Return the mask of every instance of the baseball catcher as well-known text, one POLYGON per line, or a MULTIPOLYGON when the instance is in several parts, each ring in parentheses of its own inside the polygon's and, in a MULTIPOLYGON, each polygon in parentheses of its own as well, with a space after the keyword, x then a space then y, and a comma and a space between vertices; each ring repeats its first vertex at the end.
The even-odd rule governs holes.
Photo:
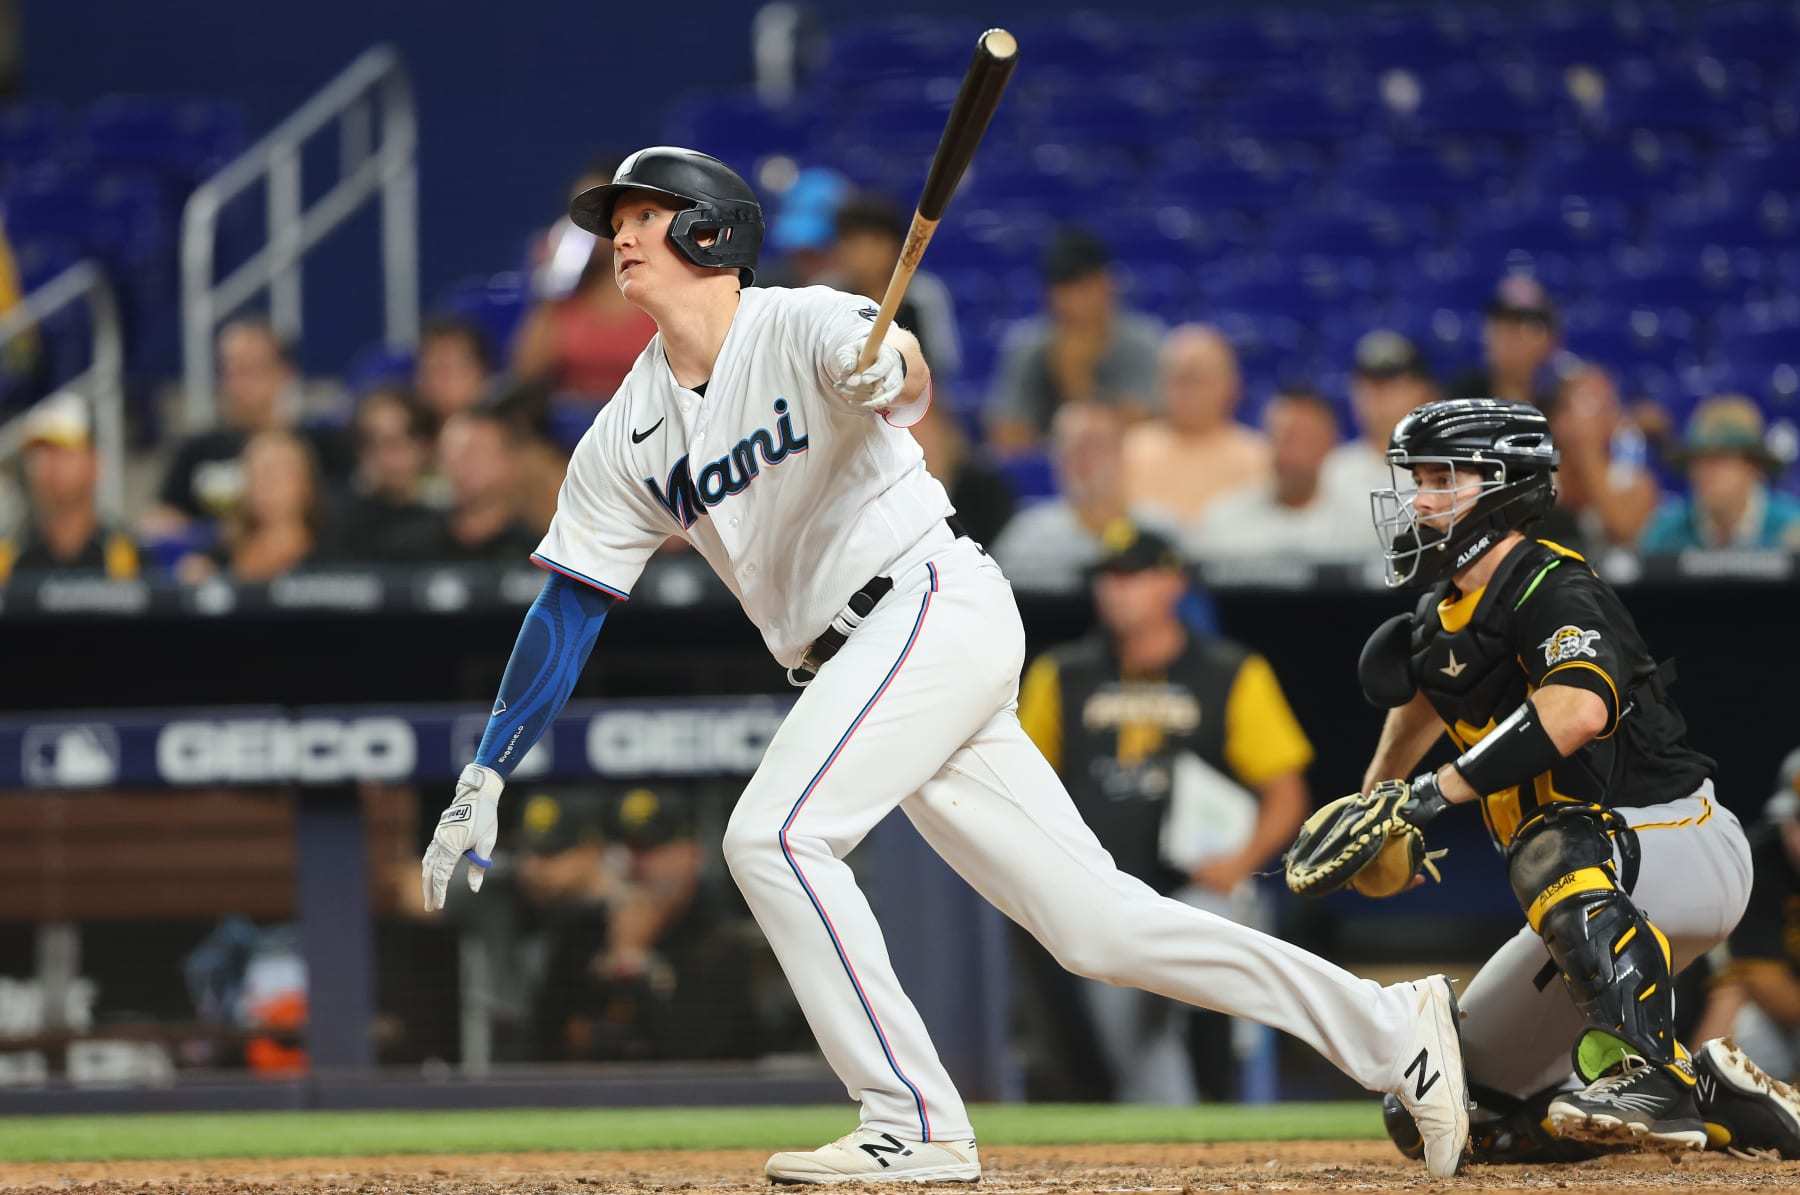
MULTIPOLYGON (((1397 425, 1387 453, 1395 484, 1371 497, 1389 585, 1423 588, 1415 609, 1377 627, 1358 663, 1365 696, 1390 710, 1361 791, 1315 813, 1285 859, 1293 889, 1315 895, 1348 886, 1372 896, 1391 895, 1436 872, 1425 841, 1430 823, 1453 804, 1477 805, 1527 923, 1475 975, 1462 1002, 1471 1092, 1482 1106, 1473 1135, 1478 1159, 1547 1160, 1622 1145, 1676 1152, 1708 1146, 1800 1156, 1800 1109, 1725 1041, 1711 1042, 1692 1055, 1676 1038, 1674 976, 1731 930, 1749 898, 1751 863, 1743 829, 1714 793, 1715 762, 1687 745, 1685 721, 1668 694, 1674 667, 1656 662, 1620 599, 1577 553, 1526 532, 1553 504, 1557 456, 1544 415, 1531 405, 1476 398, 1426 403, 1397 425), (1401 780, 1445 733, 1459 755, 1438 770, 1401 780)), ((1414 1135, 1404 1109, 1387 1107, 1389 1130, 1406 1151, 1414 1135)))

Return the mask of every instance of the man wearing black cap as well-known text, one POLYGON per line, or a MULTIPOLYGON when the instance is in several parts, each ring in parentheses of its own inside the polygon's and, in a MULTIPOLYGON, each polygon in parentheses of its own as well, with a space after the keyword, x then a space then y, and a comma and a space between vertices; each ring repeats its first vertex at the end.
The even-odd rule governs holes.
MULTIPOLYGON (((1121 519, 1106 529, 1103 555, 1092 571, 1093 593, 1103 631, 1046 652, 1031 665, 1021 689, 1018 714, 1025 729, 1064 779, 1080 813, 1123 871, 1190 904, 1246 922, 1257 913, 1252 874, 1275 858, 1297 830, 1309 806, 1304 776, 1313 753, 1266 659, 1233 642, 1193 634, 1179 615, 1190 582, 1171 542, 1121 519)), ((1180 1006, 1148 993, 1090 981, 1080 985, 1089 1019, 1112 1068, 1116 1098, 1138 1102, 1186 1104, 1199 1094, 1186 1043, 1191 1027, 1180 1006)), ((1233 1098, 1230 1020, 1220 1014, 1195 1014, 1193 1051, 1210 1097, 1233 1098)))
POLYGON ((1068 402, 1089 401, 1123 409, 1129 420, 1154 410, 1156 399, 1156 368, 1161 336, 1160 326, 1146 316, 1118 309, 1109 253, 1103 243, 1085 231, 1065 228, 1052 243, 1044 260, 1048 315, 1021 323, 1008 337, 990 405, 993 413, 992 441, 1001 452, 1013 452, 1036 448, 1046 437, 1057 408, 1068 402))
POLYGON ((1543 375, 1558 347, 1558 319, 1556 309, 1543 285, 1532 275, 1516 273, 1504 276, 1488 306, 1483 332, 1486 367, 1459 380, 1448 397, 1457 398, 1491 397, 1531 403, 1543 408, 1552 394, 1543 375))
POLYGON ((745 956, 718 933, 725 921, 717 892, 703 880, 703 851, 695 836, 691 809, 676 792, 638 787, 610 797, 578 791, 538 791, 527 799, 521 816, 522 854, 518 875, 520 889, 549 937, 546 969, 534 1017, 544 1057, 587 1059, 726 1057, 754 1047, 750 1003, 743 994, 745 956))
POLYGON ((1415 344, 1397 331, 1382 329, 1367 333, 1356 342, 1350 390, 1358 437, 1333 449, 1322 467, 1320 485, 1331 503, 1353 510, 1366 511, 1370 492, 1390 485, 1391 476, 1386 458, 1389 437, 1404 415, 1438 396, 1431 369, 1415 344))

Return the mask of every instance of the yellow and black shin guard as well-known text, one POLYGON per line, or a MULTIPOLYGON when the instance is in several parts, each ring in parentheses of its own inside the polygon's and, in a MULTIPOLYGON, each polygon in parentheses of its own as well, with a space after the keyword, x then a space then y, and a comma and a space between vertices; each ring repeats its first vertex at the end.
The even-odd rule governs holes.
POLYGON ((1508 851, 1509 879, 1533 929, 1541 936, 1589 1026, 1574 1047, 1575 1070, 1589 1083, 1628 1053, 1668 1066, 1682 1057, 1674 1033, 1675 1008, 1670 949, 1666 937, 1639 911, 1617 883, 1610 839, 1601 823, 1574 815, 1528 824, 1508 851))

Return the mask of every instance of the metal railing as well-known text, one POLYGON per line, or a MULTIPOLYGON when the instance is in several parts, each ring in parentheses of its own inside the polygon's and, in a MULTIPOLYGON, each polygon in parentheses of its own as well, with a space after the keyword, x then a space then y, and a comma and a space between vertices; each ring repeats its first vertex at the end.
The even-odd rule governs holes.
MULTIPOLYGON (((0 348, 30 332, 61 309, 86 301, 91 317, 91 350, 89 366, 59 387, 79 392, 91 403, 94 415, 94 441, 101 465, 97 486, 97 503, 102 516, 117 521, 125 515, 123 339, 115 295, 101 268, 92 261, 79 262, 29 294, 0 320, 0 348)), ((0 459, 10 459, 22 446, 26 416, 22 415, 0 426, 0 459)))
POLYGON ((271 132, 194 191, 185 206, 181 235, 184 413, 191 430, 207 427, 215 420, 213 336, 219 325, 267 289, 271 324, 285 340, 297 340, 302 330, 302 257, 374 195, 380 194, 385 339, 392 348, 414 345, 419 329, 416 114, 410 83, 397 51, 378 45, 365 52, 271 132), (215 254, 221 209, 234 197, 265 180, 268 242, 224 278, 215 281, 215 254), (303 201, 301 169, 305 142, 334 121, 339 129, 341 179, 308 206, 303 201))

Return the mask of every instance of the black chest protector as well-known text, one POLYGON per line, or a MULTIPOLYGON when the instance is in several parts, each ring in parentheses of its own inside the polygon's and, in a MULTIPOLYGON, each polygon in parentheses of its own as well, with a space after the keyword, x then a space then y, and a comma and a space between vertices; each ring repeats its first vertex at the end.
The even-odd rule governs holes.
POLYGON ((1489 723, 1509 715, 1528 695, 1526 677, 1510 644, 1510 619, 1527 587, 1558 557, 1537 542, 1526 542, 1507 556, 1481 593, 1451 602, 1448 582, 1428 590, 1412 616, 1407 668, 1416 687, 1423 691, 1443 722, 1458 731, 1458 737, 1478 736, 1489 723), (1465 602, 1474 604, 1473 613, 1461 608, 1465 602))

